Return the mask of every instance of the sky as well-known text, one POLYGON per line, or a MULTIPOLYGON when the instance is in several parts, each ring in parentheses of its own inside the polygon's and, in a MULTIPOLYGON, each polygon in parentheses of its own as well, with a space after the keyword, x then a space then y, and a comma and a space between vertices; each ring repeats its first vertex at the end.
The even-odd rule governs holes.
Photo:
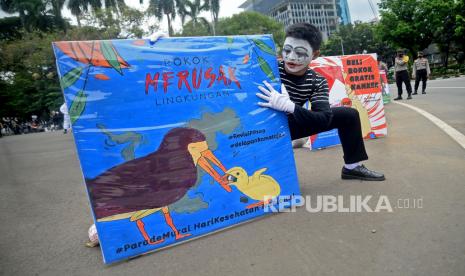
MULTIPOLYGON (((367 0, 347 0, 348 2, 352 21, 358 21, 367 22, 373 19, 374 17, 373 13, 370 8, 369 1, 367 0)), ((379 16, 378 4, 382 1, 378 0, 372 0, 378 15, 379 16)))
MULTIPOLYGON (((360 21, 365 22, 370 21, 374 17, 372 12, 370 8, 368 0, 347 0, 349 5, 352 21, 360 21)), ((246 0, 220 0, 220 12, 219 17, 229 17, 235 14, 240 13, 243 9, 237 8, 246 0)), ((130 6, 139 8, 141 7, 139 0, 126 0, 125 2, 130 6)), ((181 23, 179 17, 174 21, 174 27, 175 31, 181 31, 181 23)), ((167 27, 166 18, 159 23, 162 30, 167 31, 167 27)), ((65 17, 71 18, 74 23, 75 19, 68 10, 64 10, 63 13, 65 17)), ((204 13, 201 15, 208 19, 207 20, 211 21, 210 13, 204 13)), ((379 0, 372 0, 377 10, 378 8, 377 4, 381 1, 379 0)), ((0 17, 9 16, 2 11, 0 11, 0 17)), ((145 8, 148 4, 149 0, 145 0, 143 5, 145 8)))

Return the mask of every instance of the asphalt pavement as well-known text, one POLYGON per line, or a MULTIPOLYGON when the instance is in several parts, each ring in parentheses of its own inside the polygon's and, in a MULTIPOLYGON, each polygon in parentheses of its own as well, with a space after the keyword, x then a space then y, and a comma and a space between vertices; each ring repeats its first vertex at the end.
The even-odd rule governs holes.
MULTIPOLYGON (((419 89, 420 94, 412 96, 415 98, 411 101, 403 100, 402 102, 408 103, 420 108, 436 116, 465 135, 465 109, 465 77, 459 78, 439 79, 427 82, 426 95, 421 94, 421 82, 419 89)), ((390 88, 393 93, 393 97, 397 95, 397 88, 391 85, 390 88)), ((414 86, 414 82, 412 82, 412 89, 414 86)), ((405 88, 404 86, 404 99, 405 97, 405 88)))
MULTIPOLYGON (((345 199, 358 196, 387 197, 394 211, 388 212, 309 213, 305 207, 298 208, 297 212, 276 214, 174 247, 110 266, 104 266, 99 248, 86 248, 87 230, 92 220, 72 137, 58 132, 5 137, 0 139, 0 205, 0 275, 7 275, 285 275, 465 275, 465 150, 450 137, 420 114, 401 105, 392 103, 386 106, 388 125, 388 137, 365 142, 370 158, 365 164, 368 168, 383 171, 388 179, 383 182, 344 181, 340 179, 340 171, 343 164, 341 147, 337 147, 311 152, 306 149, 296 149, 295 153, 301 192, 314 198, 318 195, 341 196, 345 199)), ((465 135, 465 78, 430 81, 426 95, 419 95, 406 102, 433 114, 465 135)), ((391 91, 394 96, 396 89, 392 86, 391 91)))

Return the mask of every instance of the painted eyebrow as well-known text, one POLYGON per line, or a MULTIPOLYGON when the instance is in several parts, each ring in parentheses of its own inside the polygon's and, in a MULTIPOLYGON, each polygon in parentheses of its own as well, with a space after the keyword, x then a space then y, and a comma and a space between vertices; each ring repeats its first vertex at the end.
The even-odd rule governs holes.
POLYGON ((308 51, 306 48, 299 46, 295 48, 294 49, 294 50, 301 49, 306 51, 307 53, 308 51))

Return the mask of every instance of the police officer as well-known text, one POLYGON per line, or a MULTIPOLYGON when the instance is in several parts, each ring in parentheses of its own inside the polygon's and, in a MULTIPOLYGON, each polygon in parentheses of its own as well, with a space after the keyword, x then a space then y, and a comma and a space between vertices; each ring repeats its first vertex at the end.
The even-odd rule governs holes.
POLYGON ((408 95, 407 100, 412 99, 411 95, 412 93, 412 87, 411 87, 409 75, 408 70, 408 64, 409 58, 406 54, 405 56, 403 50, 398 50, 397 55, 395 59, 395 77, 398 90, 398 97, 393 100, 402 100, 402 85, 404 82, 407 90, 408 95))
POLYGON ((415 78, 415 87, 413 95, 416 95, 419 87, 420 79, 422 82, 422 94, 426 94, 426 86, 427 80, 430 74, 430 69, 428 61, 424 56, 422 52, 418 52, 418 58, 414 61, 413 70, 413 78, 415 78))

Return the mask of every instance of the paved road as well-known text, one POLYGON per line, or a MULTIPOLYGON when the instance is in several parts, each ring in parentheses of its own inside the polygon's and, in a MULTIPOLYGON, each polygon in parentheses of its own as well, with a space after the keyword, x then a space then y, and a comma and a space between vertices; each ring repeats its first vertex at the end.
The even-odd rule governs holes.
MULTIPOLYGON (((403 102, 414 105, 438 117, 462 133, 465 134, 465 108, 465 77, 456 78, 428 81, 427 88, 427 95, 420 94, 414 97, 412 101, 403 100, 403 102)), ((393 96, 397 96, 397 88, 391 84, 390 89, 393 96)), ((421 83, 419 89, 421 92, 421 83)), ((412 81, 412 89, 414 85, 412 81)))
MULTIPOLYGON (((58 133, 34 134, 0 139, 0 171, 1 175, 0 196, 1 211, 0 216, 0 275, 247 275, 465 275, 465 150, 425 118, 413 111, 400 105, 391 104, 386 107, 389 130, 388 138, 366 142, 370 158, 366 164, 371 168, 383 170, 388 178, 384 183, 372 183, 340 180, 339 175, 342 164, 342 150, 338 147, 315 152, 297 148, 295 154, 302 193, 306 195, 342 195, 345 199, 357 195, 387 196, 394 209, 393 213, 309 213, 302 207, 295 213, 276 214, 232 229, 126 262, 110 266, 103 265, 99 249, 88 249, 83 246, 91 219, 87 200, 71 136, 58 133), (422 198, 423 208, 400 208, 406 198, 412 204, 422 198)), ((408 103, 423 107, 458 128, 465 123, 465 116, 455 117, 450 113, 463 114, 463 89, 436 89, 432 86, 465 86, 464 79, 447 82, 432 82, 428 95, 417 97, 408 103)))

